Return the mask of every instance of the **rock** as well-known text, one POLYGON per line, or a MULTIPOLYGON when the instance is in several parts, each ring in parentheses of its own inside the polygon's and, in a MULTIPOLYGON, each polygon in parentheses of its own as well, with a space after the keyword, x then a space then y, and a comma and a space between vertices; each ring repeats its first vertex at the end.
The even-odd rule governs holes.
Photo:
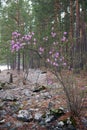
POLYGON ((6 129, 7 130, 7 129, 10 130, 10 127, 13 125, 11 124, 13 123, 9 122, 4 123, 6 124, 0 125, 0 130, 4 130, 5 127, 6 129))
POLYGON ((68 125, 66 130, 76 130, 76 128, 72 125, 68 124, 70 125, 68 125))
POLYGON ((43 119, 38 123, 42 126, 45 126, 46 124, 44 119, 43 119))
POLYGON ((54 105, 54 103, 53 102, 49 102, 48 106, 48 110, 49 108, 51 110, 54 105))
POLYGON ((2 88, 4 87, 0 86, 0 90, 4 89, 2 88))
POLYGON ((57 127, 52 130, 64 130, 64 129, 57 127))
POLYGON ((63 121, 59 121, 58 123, 58 127, 60 127, 60 128, 64 126, 64 122, 63 121))
POLYGON ((22 121, 27 122, 31 121, 33 118, 31 114, 31 113, 26 110, 20 110, 18 114, 17 119, 22 121))
POLYGON ((24 95, 30 97, 31 95, 31 91, 30 93, 29 89, 24 89, 23 92, 24 95))
POLYGON ((0 120, 0 124, 1 124, 5 123, 5 119, 1 119, 3 120, 0 120))
POLYGON ((23 126, 23 122, 18 121, 14 121, 14 124, 16 128, 21 127, 23 126))
POLYGON ((4 118, 4 116, 8 113, 4 110, 0 110, 0 119, 3 118, 4 118))
POLYGON ((28 80, 33 83, 33 84, 38 83, 42 85, 44 84, 47 85, 47 78, 46 73, 43 73, 40 69, 34 70, 36 69, 29 69, 29 73, 27 77, 28 80))
POLYGON ((13 102, 14 103, 10 105, 10 110, 11 108, 12 113, 14 113, 18 112, 21 107, 19 103, 13 102))
POLYGON ((14 84, 8 84, 6 88, 7 89, 14 89, 18 87, 14 84))
POLYGON ((0 110, 2 110, 4 105, 4 102, 0 102, 0 110))
POLYGON ((85 128, 87 128, 87 120, 84 116, 84 118, 82 118, 82 122, 85 128))
POLYGON ((43 86, 35 87, 33 91, 34 92, 39 92, 46 89, 46 87, 42 85, 43 86))
POLYGON ((52 115, 49 116, 45 118, 45 123, 49 123, 54 120, 54 116, 52 115))
POLYGON ((50 92, 44 92, 46 93, 41 93, 42 98, 45 99, 50 99, 52 96, 48 93, 50 92))
POLYGON ((5 97, 2 97, 2 100, 5 101, 17 101, 18 100, 16 96, 9 93, 7 93, 3 96, 5 97))
POLYGON ((33 118, 37 121, 40 121, 42 117, 43 114, 39 113, 35 113, 35 117, 33 118))
POLYGON ((71 119, 70 121, 70 117, 68 117, 66 123, 67 124, 69 125, 72 124, 71 119))
POLYGON ((18 115, 14 113, 12 116, 14 118, 18 117, 16 116, 18 115))
POLYGON ((10 128, 10 130, 17 130, 17 127, 12 127, 14 128, 10 128))

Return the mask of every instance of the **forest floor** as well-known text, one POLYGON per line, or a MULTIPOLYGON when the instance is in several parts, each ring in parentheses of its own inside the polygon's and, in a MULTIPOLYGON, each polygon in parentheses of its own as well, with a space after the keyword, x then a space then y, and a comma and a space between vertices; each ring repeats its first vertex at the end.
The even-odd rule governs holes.
MULTIPOLYGON (((67 111, 67 108, 66 97, 62 87, 55 77, 51 72, 47 71, 30 69, 26 80, 23 78, 26 76, 24 72, 20 71, 20 73, 19 73, 15 70, 6 70, 1 72, 0 75, 0 130, 76 130, 73 128, 64 128, 58 123, 60 120, 60 118, 56 118, 55 122, 53 119, 53 116, 49 114, 50 109, 51 110, 55 110, 52 112, 54 112, 59 109, 60 109, 60 107, 64 109, 64 111, 67 111), (9 83, 10 75, 12 72, 13 79, 13 83, 9 83), (43 114, 45 117, 43 122, 42 118, 43 114)), ((86 92, 87 94, 87 74, 86 72, 82 72, 79 74, 74 74, 74 76, 78 84, 79 88, 83 90, 83 88, 86 92)), ((83 122, 85 125, 85 129, 87 129, 87 96, 85 99, 85 104, 84 114, 82 117, 84 121, 83 122)), ((68 76, 73 72, 67 71, 69 72, 62 72, 67 74, 65 75, 68 76)), ((68 111, 67 119, 70 116, 68 111)), ((83 130, 82 127, 81 129, 77 129, 79 130, 83 130)))

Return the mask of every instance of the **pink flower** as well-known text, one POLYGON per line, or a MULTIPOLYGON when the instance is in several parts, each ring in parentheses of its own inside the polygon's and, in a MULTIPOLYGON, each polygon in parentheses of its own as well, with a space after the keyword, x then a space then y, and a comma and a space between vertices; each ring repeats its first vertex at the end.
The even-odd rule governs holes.
POLYGON ((36 42, 32 43, 35 45, 36 45, 36 42))
POLYGON ((50 59, 48 57, 47 62, 50 62, 50 59))
POLYGON ((58 63, 57 62, 55 66, 58 67, 58 63))
POLYGON ((44 52, 44 48, 40 47, 39 50, 39 51, 44 52))
POLYGON ((17 32, 12 32, 12 36, 17 35, 17 32))
POLYGON ((51 32, 51 36, 54 38, 56 35, 56 33, 55 32, 51 32))
POLYGON ((54 67, 56 64, 56 62, 53 62, 54 67))
POLYGON ((13 39, 11 42, 11 45, 14 45, 15 43, 15 41, 13 39))
POLYGON ((34 32, 32 32, 32 37, 34 34, 34 32))
POLYGON ((52 54, 52 51, 49 51, 49 54, 52 54))
POLYGON ((62 57, 61 59, 60 57, 60 61, 63 61, 62 57))
POLYGON ((61 40, 63 42, 67 41, 66 40, 66 37, 64 35, 61 40))
POLYGON ((66 33, 68 32, 64 32, 64 35, 68 34, 66 33))
POLYGON ((57 58, 59 57, 59 53, 57 52, 53 55, 57 58))
POLYGON ((62 64, 65 66, 68 64, 64 63, 62 64))
POLYGON ((42 54, 44 52, 44 48, 40 47, 39 50, 39 54, 42 54))

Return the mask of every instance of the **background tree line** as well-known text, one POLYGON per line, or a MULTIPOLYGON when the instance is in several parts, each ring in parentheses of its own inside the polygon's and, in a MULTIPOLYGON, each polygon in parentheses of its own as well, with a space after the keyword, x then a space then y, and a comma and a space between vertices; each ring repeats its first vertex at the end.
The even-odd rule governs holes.
MULTIPOLYGON (((25 66, 26 68, 26 64, 29 65, 29 60, 33 63, 36 58, 35 56, 33 57, 32 56, 32 52, 26 47, 22 50, 14 53, 14 54, 11 53, 10 48, 10 41, 12 37, 11 33, 15 31, 15 30, 19 32, 23 35, 31 31, 35 33, 35 38, 37 39, 37 43, 38 45, 42 45, 47 50, 52 43, 52 39, 50 38, 47 42, 47 44, 44 44, 43 37, 49 36, 51 32, 52 26, 57 35, 55 40, 59 42, 59 44, 55 46, 57 49, 61 49, 62 53, 66 57, 68 65, 71 67, 69 69, 74 68, 78 71, 81 69, 87 69, 87 16, 87 0, 14 0, 1 0, 0 3, 0 60, 4 59, 4 61, 11 65, 14 69, 17 61, 17 68, 20 69, 20 64, 22 64, 24 69, 25 66), (60 39, 65 31, 66 33, 67 31, 67 39, 68 39, 66 43, 61 41, 60 39), (31 61, 30 57, 32 57, 31 61)), ((44 59, 45 61, 46 57, 46 53, 48 52, 45 52, 44 59)), ((32 46, 33 49, 37 49, 35 48, 32 46)), ((37 57, 38 61, 39 63, 39 57, 38 59, 37 57)))

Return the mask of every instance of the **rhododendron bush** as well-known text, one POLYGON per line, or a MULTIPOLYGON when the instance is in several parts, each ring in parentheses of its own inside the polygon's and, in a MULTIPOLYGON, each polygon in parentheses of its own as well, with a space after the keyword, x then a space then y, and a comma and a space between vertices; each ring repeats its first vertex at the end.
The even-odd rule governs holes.
MULTIPOLYGON (((40 43, 36 42, 39 41, 35 38, 35 34, 34 32, 30 32, 27 34, 23 35, 20 33, 16 31, 14 32, 12 32, 11 48, 11 51, 12 53, 17 52, 20 50, 26 49, 25 48, 27 45, 27 49, 32 48, 32 49, 37 51, 40 56, 41 54, 42 59, 44 56, 44 61, 46 64, 47 65, 51 68, 64 68, 62 67, 66 66, 66 62, 62 52, 61 49, 62 51, 62 44, 65 42, 67 42, 67 37, 66 39, 67 32, 64 32, 63 36, 59 39, 59 42, 58 40, 56 32, 55 33, 53 26, 52 28, 49 36, 45 36, 42 38, 42 42, 40 43)), ((31 55, 28 56, 31 57, 31 55)))
MULTIPOLYGON (((28 60, 27 57, 32 57, 33 53, 33 52, 37 52, 40 57, 44 60, 46 66, 44 67, 50 68, 50 69, 54 74, 57 78, 58 82, 59 80, 60 82, 63 87, 63 89, 66 95, 67 101, 67 103, 69 107, 70 111, 76 115, 79 115, 82 107, 82 97, 79 96, 80 92, 79 93, 79 88, 76 86, 75 81, 74 81, 72 76, 69 75, 67 79, 67 76, 61 75, 62 74, 61 71, 62 69, 67 67, 69 65, 65 62, 67 61, 63 51, 65 46, 66 45, 68 41, 67 36, 67 32, 64 32, 62 36, 63 37, 58 37, 58 34, 55 32, 53 26, 52 28, 49 36, 47 36, 47 35, 42 38, 40 42, 36 39, 35 34, 34 32, 29 32, 28 34, 22 35, 22 34, 18 32, 14 32, 12 33, 11 48, 11 53, 18 52, 21 50, 25 51, 25 54, 27 50, 28 52, 26 58, 26 60, 28 60), (29 53, 30 50, 32 50, 32 53, 29 53)), ((29 68, 25 68, 28 76, 28 72, 29 68)))

